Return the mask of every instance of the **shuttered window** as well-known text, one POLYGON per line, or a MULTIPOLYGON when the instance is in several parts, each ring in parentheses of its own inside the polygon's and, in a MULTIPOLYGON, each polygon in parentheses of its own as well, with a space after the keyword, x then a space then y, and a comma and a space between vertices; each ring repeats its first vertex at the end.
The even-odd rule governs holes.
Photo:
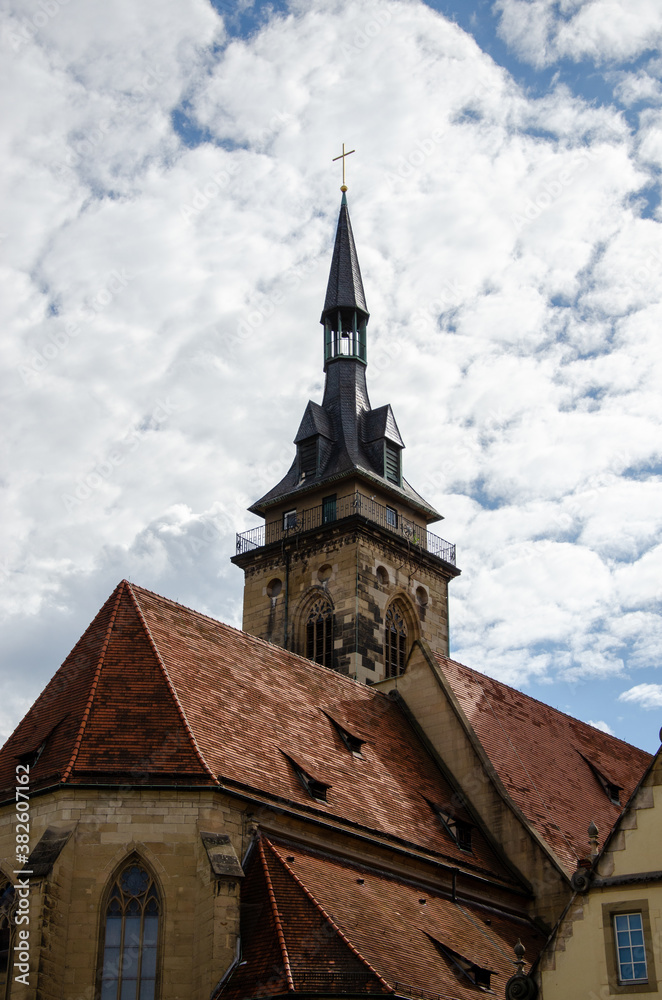
POLYGON ((299 471, 301 476, 314 476, 317 472, 318 446, 317 438, 313 437, 305 440, 299 444, 299 471))
POLYGON ((386 479, 400 486, 401 475, 400 464, 400 449, 386 441, 385 445, 384 474, 386 479))

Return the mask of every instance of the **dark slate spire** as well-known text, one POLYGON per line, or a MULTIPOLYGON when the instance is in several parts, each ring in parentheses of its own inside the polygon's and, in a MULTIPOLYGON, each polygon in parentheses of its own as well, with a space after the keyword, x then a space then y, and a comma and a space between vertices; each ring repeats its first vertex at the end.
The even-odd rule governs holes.
POLYGON ((349 215, 346 197, 343 190, 334 248, 324 306, 320 321, 325 327, 325 368, 329 361, 339 357, 354 357, 366 364, 367 358, 366 329, 369 316, 366 304, 359 263, 349 215))
POLYGON ((335 243, 321 322, 323 323, 327 313, 347 308, 361 311, 367 318, 369 314, 367 309, 358 258, 351 225, 345 192, 343 193, 336 234, 335 243))

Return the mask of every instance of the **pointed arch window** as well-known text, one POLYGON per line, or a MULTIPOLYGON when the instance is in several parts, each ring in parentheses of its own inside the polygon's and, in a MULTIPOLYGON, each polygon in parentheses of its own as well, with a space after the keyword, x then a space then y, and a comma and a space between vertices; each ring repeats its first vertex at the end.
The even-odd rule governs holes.
POLYGON ((153 877, 137 858, 132 858, 121 870, 114 880, 107 898, 102 931, 102 953, 99 1000, 157 1000, 159 922, 162 908, 158 890, 153 877))
POLYGON ((407 651, 407 624, 401 605, 396 601, 388 608, 385 618, 385 646, 384 651, 385 677, 396 677, 403 673, 405 666, 407 651))
POLYGON ((306 657, 326 667, 332 668, 333 663, 333 609, 327 598, 318 598, 310 607, 306 621, 306 657))

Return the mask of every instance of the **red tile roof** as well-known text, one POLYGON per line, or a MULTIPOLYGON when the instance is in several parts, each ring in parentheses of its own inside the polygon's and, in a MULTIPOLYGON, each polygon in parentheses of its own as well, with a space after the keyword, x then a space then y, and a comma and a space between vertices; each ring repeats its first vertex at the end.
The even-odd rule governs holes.
POLYGON ((588 854, 587 829, 590 822, 595 822, 604 841, 622 808, 612 803, 588 761, 609 781, 622 789, 620 800, 624 806, 651 760, 650 754, 563 713, 519 691, 438 654, 436 659, 461 709, 511 798, 550 846, 569 874, 577 868, 577 860, 588 854))
MULTIPOLYGON (((395 703, 380 692, 124 581, 117 589, 0 753, 0 787, 13 791, 16 757, 45 741, 45 750, 30 770, 33 790, 60 781, 222 785, 242 793, 258 793, 331 822, 370 831, 437 856, 444 863, 513 885, 516 880, 479 830, 474 830, 471 853, 463 852, 446 832, 429 803, 453 809, 453 791, 395 703), (325 804, 315 801, 302 785, 291 760, 329 787, 325 804), (365 741, 360 759, 348 750, 332 719, 365 741), (63 716, 60 727, 46 740, 50 728, 63 716)), ((468 814, 456 804, 457 817, 470 822, 468 814)))
POLYGON ((333 857, 263 837, 252 855, 242 893, 242 963, 215 996, 230 999, 264 995, 272 989, 264 982, 265 971, 283 970, 282 981, 289 980, 289 991, 321 993, 379 992, 459 1000, 476 997, 477 989, 449 960, 450 951, 481 967, 493 971, 492 986, 496 995, 503 997, 506 980, 515 972, 513 948, 519 937, 525 945, 527 962, 533 962, 544 943, 544 936, 529 921, 452 899, 421 885, 333 857))

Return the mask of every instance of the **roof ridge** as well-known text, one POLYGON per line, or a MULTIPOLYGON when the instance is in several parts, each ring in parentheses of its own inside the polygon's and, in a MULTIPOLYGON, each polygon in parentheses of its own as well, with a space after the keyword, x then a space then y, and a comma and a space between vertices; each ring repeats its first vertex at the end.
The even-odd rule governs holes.
POLYGON ((258 840, 258 848, 261 858, 270 901, 275 922, 278 940, 282 955, 289 991, 294 992, 295 988, 287 948, 284 932, 279 912, 275 893, 263 847, 261 836, 258 840))
POLYGON ((220 783, 205 760, 198 746, 194 735, 169 675, 165 664, 160 654, 131 584, 125 580, 126 587, 148 639, 164 677, 167 686, 195 753, 203 768, 217 785, 220 783))
POLYGON ((461 662, 443 654, 435 651, 434 655, 436 659, 455 664, 465 670, 478 677, 495 683, 542 706, 546 709, 569 720, 600 734, 609 740, 614 740, 626 747, 634 749, 643 754, 652 757, 649 753, 641 748, 629 743, 617 736, 599 729, 569 713, 555 707, 528 693, 517 688, 512 685, 484 673, 461 662))
MULTIPOLYGON (((157 593, 139 585, 123 580, 133 592, 135 588, 151 596, 182 609, 196 616, 229 629, 258 643, 273 651, 274 644, 219 619, 203 613, 165 596, 157 593)), ((293 657, 304 665, 327 677, 331 674, 336 678, 356 686, 373 696, 387 697, 381 691, 373 689, 362 682, 316 663, 299 654, 281 647, 275 647, 283 653, 293 657)))
POLYGON ((79 752, 83 737, 91 711, 105 657, 116 618, 121 597, 127 583, 123 579, 116 589, 116 596, 112 612, 106 630, 99 657, 76 739, 72 750, 70 759, 62 775, 62 784, 68 780, 79 752))
POLYGON ((264 839, 274 855, 299 887, 320 913, 324 919, 334 930, 343 942, 352 952, 390 993, 396 993, 395 988, 390 985, 352 943, 333 919, 282 857, 276 847, 266 836, 264 839))

